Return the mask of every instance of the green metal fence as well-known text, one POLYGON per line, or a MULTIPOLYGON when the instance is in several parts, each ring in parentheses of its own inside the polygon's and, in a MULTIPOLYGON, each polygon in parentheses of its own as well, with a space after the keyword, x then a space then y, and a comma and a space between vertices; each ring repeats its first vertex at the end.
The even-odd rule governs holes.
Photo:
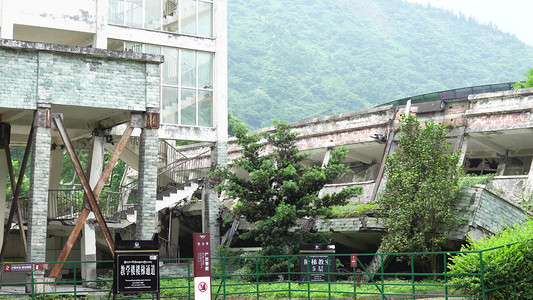
MULTIPOLYGON (((513 289, 514 299, 518 299, 517 285, 533 279, 509 278, 507 282, 498 286, 488 286, 485 281, 486 271, 484 266, 488 251, 497 251, 499 247, 482 251, 460 252, 357 254, 357 267, 352 267, 351 254, 318 254, 282 256, 247 256, 212 258, 212 293, 214 299, 261 299, 265 298, 294 299, 388 299, 392 297, 406 299, 419 299, 423 297, 438 297, 442 299, 490 299, 493 292, 503 289, 513 289), (471 273, 451 273, 449 267, 450 256, 476 253, 480 271, 471 273), (472 296, 464 291, 466 281, 479 283, 480 291, 472 296), (426 270, 427 260, 436 259, 437 272, 426 270), (310 263, 318 257, 334 256, 335 268, 326 260, 310 263), (373 271, 368 267, 373 259, 378 261, 377 268, 373 271), (302 269, 300 262, 304 260, 308 261, 302 269), (387 262, 393 263, 386 269, 387 262), (317 283, 317 278, 324 281, 317 283)), ((43 271, 35 271, 31 273, 22 273, 3 272, 0 287, 0 298, 8 299, 27 295, 33 299, 57 299, 59 294, 69 298, 100 299, 112 299, 112 261, 103 261, 81 262, 65 262, 64 271, 60 279, 55 282, 55 291, 48 290, 53 286, 50 282, 43 282, 43 271), (99 278, 85 282, 79 277, 82 264, 96 264, 99 278)), ((160 264, 160 299, 190 299, 194 297, 194 283, 192 259, 161 259, 160 264)), ((135 298, 148 299, 155 299, 157 295, 147 294, 138 294, 135 298)))

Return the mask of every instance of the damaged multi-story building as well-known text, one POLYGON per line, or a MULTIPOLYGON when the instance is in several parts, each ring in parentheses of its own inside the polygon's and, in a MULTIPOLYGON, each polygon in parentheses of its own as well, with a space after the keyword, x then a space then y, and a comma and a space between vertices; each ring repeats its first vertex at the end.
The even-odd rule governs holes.
MULTIPOLYGON (((113 256, 113 233, 121 233, 125 239, 150 239, 158 231, 162 258, 190 257, 190 233, 202 231, 211 233, 212 247, 230 242, 232 230, 221 237, 220 218, 224 201, 213 190, 214 182, 206 177, 209 170, 224 165, 240 155, 238 146, 227 135, 227 57, 226 0, 97 0, 57 1, 52 5, 43 1, 3 1, 0 7, 0 168, 0 186, 11 186, 13 198, 7 199, 5 188, 0 188, 0 223, 4 229, 1 236, 3 261, 90 261, 113 256), (29 167, 29 198, 16 199, 17 185, 22 183, 10 168, 11 148, 26 145, 29 167), (118 190, 103 189, 112 173, 109 163, 119 159, 127 165, 118 190), (63 164, 73 164, 81 187, 60 180, 63 164), (87 167, 81 166, 78 156, 81 150, 88 152, 87 167)), ((504 225, 524 221, 533 186, 532 158, 533 150, 532 89, 515 90, 507 83, 444 91, 403 99, 375 108, 291 123, 293 130, 299 132, 297 144, 301 151, 310 153, 305 163, 322 166, 331 147, 346 146, 350 149, 346 161, 352 172, 344 174, 320 192, 324 193, 354 186, 362 186, 364 193, 350 201, 368 204, 375 201, 386 180, 383 169, 385 154, 395 152, 395 136, 400 116, 408 110, 422 120, 431 120, 449 127, 450 150, 461 150, 465 173, 497 175, 490 184, 467 189, 456 206, 464 221, 449 240, 461 243, 468 231, 475 237, 494 232, 504 225)), ((374 215, 368 213, 361 216, 317 221, 313 226, 319 231, 330 231, 340 248, 363 252, 375 251, 385 229, 374 215)), ((58 278, 74 271, 68 266, 37 273, 33 276, 58 278)), ((95 264, 86 263, 81 271, 83 280, 93 280, 98 272, 95 264)), ((251 225, 243 221, 233 226, 238 231, 247 230, 251 225)))
MULTIPOLYGON (((225 163, 227 155, 227 1, 196 0, 90 0, 45 2, 28 0, 18 1, 5 0, 0 3, 0 186, 12 188, 12 199, 6 199, 6 188, 0 188, 0 206, 2 234, 2 261, 27 261, 35 262, 75 260, 92 261, 113 255, 113 234, 119 232, 127 239, 149 240, 159 228, 159 213, 195 192, 199 185, 182 187, 182 174, 172 169, 179 165, 191 164, 189 159, 175 149, 177 141, 189 143, 201 142, 209 145, 207 168, 225 163), (27 152, 23 159, 28 161, 29 195, 28 199, 18 199, 16 189, 21 183, 11 166, 11 150, 18 145, 26 146, 27 152), (119 158, 128 165, 128 174, 123 179, 123 186, 130 186, 118 198, 108 190, 101 192, 112 171, 105 163, 119 158), (81 184, 75 187, 61 181, 62 163, 66 156, 66 163, 72 163, 81 184), (81 150, 88 151, 87 168, 83 167, 78 156, 81 150), (157 200, 157 194, 165 191, 174 196, 169 199, 157 200)), ((203 190, 206 215, 218 213, 216 195, 208 185, 203 190)), ((206 216, 202 230, 211 232, 215 242, 219 234, 215 216, 206 216)), ((171 235, 159 236, 168 252, 176 253, 178 245, 171 235)), ((96 278, 96 264, 83 264, 82 277, 88 281, 96 278)), ((72 271, 67 266, 55 268, 47 275, 54 279, 72 271)), ((38 279, 44 273, 37 270, 33 275, 38 279)), ((183 182, 189 182, 195 178, 188 177, 183 182)))

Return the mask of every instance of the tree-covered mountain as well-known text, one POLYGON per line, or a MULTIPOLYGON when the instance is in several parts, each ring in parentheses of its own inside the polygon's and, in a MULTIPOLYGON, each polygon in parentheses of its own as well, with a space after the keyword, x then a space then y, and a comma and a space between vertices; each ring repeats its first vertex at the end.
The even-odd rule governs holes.
POLYGON ((400 98, 442 90, 484 84, 515 81, 523 78, 522 73, 533 66, 533 49, 513 36, 488 25, 480 25, 475 21, 443 10, 395 0, 269 0, 228 0, 229 103, 231 112, 254 129, 270 125, 273 119, 293 121, 319 116, 367 108, 400 98))

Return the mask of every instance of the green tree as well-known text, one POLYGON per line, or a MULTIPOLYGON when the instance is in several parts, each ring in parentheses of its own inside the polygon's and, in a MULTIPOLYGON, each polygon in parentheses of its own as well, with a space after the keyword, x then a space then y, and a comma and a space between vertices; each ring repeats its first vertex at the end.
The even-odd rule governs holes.
POLYGON ((285 122, 274 122, 275 131, 251 135, 247 135, 248 129, 241 123, 236 123, 233 129, 239 145, 243 148, 241 157, 233 161, 236 167, 246 172, 247 176, 241 176, 227 168, 215 171, 213 175, 226 180, 216 188, 220 191, 225 190, 228 196, 238 199, 232 210, 237 214, 242 215, 249 221, 255 223, 255 229, 245 234, 243 238, 251 238, 260 243, 263 255, 292 254, 297 250, 300 242, 325 242, 323 235, 312 233, 307 230, 289 230, 297 227, 297 220, 304 218, 313 218, 321 216, 333 205, 345 204, 349 198, 361 194, 361 188, 350 188, 337 193, 319 196, 319 192, 325 184, 329 183, 341 173, 350 170, 342 162, 346 156, 348 150, 342 147, 332 150, 329 162, 326 167, 316 166, 306 166, 303 162, 307 155, 300 152, 295 143, 296 133, 291 132, 291 127, 285 122))
POLYGON ((517 81, 512 87, 513 89, 517 89, 533 87, 533 68, 530 69, 524 73, 525 79, 522 83, 522 81, 517 81))
MULTIPOLYGON (((398 147, 396 153, 387 156, 385 169, 387 178, 385 190, 380 195, 379 200, 384 217, 387 232, 383 239, 384 250, 388 252, 431 252, 441 250, 454 226, 455 217, 453 213, 452 204, 459 190, 459 180, 462 168, 458 165, 459 157, 459 152, 447 153, 449 145, 446 140, 446 128, 427 121, 421 128, 419 121, 410 114, 400 120, 400 134, 398 140, 398 147)), ((429 256, 431 271, 436 272, 436 259, 433 255, 429 256)))

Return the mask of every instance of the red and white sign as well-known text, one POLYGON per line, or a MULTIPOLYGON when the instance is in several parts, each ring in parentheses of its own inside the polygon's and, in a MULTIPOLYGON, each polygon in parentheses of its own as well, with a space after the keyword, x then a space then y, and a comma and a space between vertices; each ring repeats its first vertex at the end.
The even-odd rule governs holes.
POLYGON ((351 267, 356 268, 357 268, 357 255, 355 254, 351 254, 350 257, 351 267))
POLYGON ((211 254, 210 235, 207 233, 193 233, 194 268, 195 298, 197 300, 211 300, 211 260, 210 262, 211 254))
POLYGON ((32 263, 11 263, 9 264, 4 264, 4 272, 31 272, 33 271, 33 267, 32 263))
POLYGON ((194 281, 195 289, 195 300, 210 300, 212 299, 211 290, 211 278, 209 277, 195 277, 194 281))
POLYGON ((34 270, 49 270, 49 263, 47 262, 43 262, 41 263, 35 263, 34 266, 34 270))

